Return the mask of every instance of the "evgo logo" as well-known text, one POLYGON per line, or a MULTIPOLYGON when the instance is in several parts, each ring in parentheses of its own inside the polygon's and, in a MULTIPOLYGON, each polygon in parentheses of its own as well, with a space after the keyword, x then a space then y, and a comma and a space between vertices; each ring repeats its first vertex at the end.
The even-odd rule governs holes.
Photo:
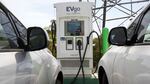
POLYGON ((78 13, 76 12, 80 11, 80 7, 76 7, 72 6, 73 7, 70 6, 68 7, 66 7, 66 11, 69 12, 71 12, 78 13))

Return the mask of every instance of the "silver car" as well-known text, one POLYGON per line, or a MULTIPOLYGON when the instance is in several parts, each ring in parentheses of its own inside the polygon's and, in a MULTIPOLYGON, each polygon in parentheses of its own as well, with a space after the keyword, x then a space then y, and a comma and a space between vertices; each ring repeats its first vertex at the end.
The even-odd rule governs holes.
POLYGON ((114 28, 110 31, 108 40, 111 45, 112 43, 112 45, 99 62, 99 71, 98 69, 99 77, 99 84, 150 84, 150 3, 148 3, 138 16, 133 20, 127 28, 125 27, 116 27, 114 28))
POLYGON ((24 26, 5 6, 0 2, 0 84, 63 84, 63 75, 61 70, 61 66, 59 62, 53 57, 51 52, 47 49, 48 42, 48 38, 46 33, 42 28, 38 27, 31 27, 27 29, 24 26))

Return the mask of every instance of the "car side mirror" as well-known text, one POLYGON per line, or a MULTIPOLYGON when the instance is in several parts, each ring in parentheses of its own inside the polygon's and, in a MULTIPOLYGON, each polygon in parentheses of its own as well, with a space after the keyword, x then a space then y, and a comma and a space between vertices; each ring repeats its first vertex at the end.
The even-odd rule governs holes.
POLYGON ((110 44, 114 45, 123 46, 121 45, 126 45, 127 41, 127 31, 125 27, 116 27, 112 29, 109 34, 108 40, 110 44))
POLYGON ((48 43, 46 34, 44 30, 42 28, 38 27, 29 27, 27 30, 27 42, 28 42, 27 46, 27 50, 31 51, 38 50, 45 48, 46 48, 48 43))

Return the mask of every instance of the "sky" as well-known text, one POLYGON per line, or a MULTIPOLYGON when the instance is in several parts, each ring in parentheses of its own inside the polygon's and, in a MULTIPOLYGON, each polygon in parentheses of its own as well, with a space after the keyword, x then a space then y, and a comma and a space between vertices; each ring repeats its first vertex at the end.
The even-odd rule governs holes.
POLYGON ((54 3, 63 2, 77 1, 79 0, 0 0, 17 18, 27 27, 33 26, 37 26, 44 27, 49 25, 51 20, 54 19, 56 19, 55 14, 54 3))
MULTIPOLYGON (((54 3, 65 2, 73 2, 75 1, 76 2, 80 0, 0 0, 18 19, 27 27, 35 26, 46 27, 50 25, 50 21, 53 19, 56 19, 56 14, 54 6, 54 3)), ((121 12, 116 9, 114 9, 110 11, 107 14, 107 19, 109 19, 121 16, 125 16, 125 14, 121 12)), ((107 22, 106 26, 109 28, 115 27, 115 26, 119 25, 120 21, 120 20, 116 21, 107 22)), ((98 30, 97 25, 94 23, 93 27, 97 32, 98 30)), ((135 8, 143 5, 139 4, 133 7, 135 11, 138 8, 135 8)), ((103 4, 100 0, 100 2, 96 4, 100 6, 103 4)), ((121 0, 124 1, 132 1, 130 0, 121 0)), ((102 21, 98 21, 98 23, 103 23, 102 22, 102 21)), ((92 2, 96 0, 88 0, 92 2)), ((81 0, 84 1, 88 1, 86 0, 81 0)), ((99 25, 101 28, 101 24, 99 25)), ((99 15, 101 14, 99 13, 98 13, 99 15)), ((101 11, 102 13, 102 10, 101 11)))
MULTIPOLYGON (((121 5, 124 7, 122 7, 117 5, 107 12, 106 20, 116 18, 125 17, 130 15, 131 13, 131 11, 129 11, 130 10, 131 7, 131 5, 129 4, 125 5, 121 5), (125 7, 126 9, 122 8, 125 7), (120 10, 121 8, 121 12, 120 10), (129 10, 128 10, 127 9, 129 9, 129 10), (125 12, 122 12, 123 11, 125 12)), ((106 23, 106 27, 110 29, 109 30, 120 25, 123 21, 127 19, 119 19, 121 20, 117 20, 107 21, 106 23)), ((132 6, 134 8, 132 8, 134 12, 135 12, 141 8, 143 7, 144 9, 145 4, 147 4, 147 2, 145 3, 140 3, 132 4, 132 6)), ((128 25, 132 20, 127 20, 125 23, 120 26, 124 26, 127 27, 128 25)), ((121 1, 120 3, 130 2, 131 0, 122 0, 121 1)), ((99 25, 101 29, 102 26, 102 20, 97 20, 99 24, 100 22, 101 24, 99 25)), ((96 3, 98 4, 97 5, 101 6, 104 4, 100 2, 100 1, 96 3)), ((102 14, 103 12, 103 10, 99 10, 101 11, 97 14, 97 16, 102 14)), ((132 0, 132 1, 142 1, 140 0, 132 0)), ((95 28, 96 27, 94 23, 93 27, 95 28)), ((134 20, 134 17, 130 17, 133 18, 134 20)), ((120 0, 118 0, 116 0, 118 1, 120 0)), ((108 7, 107 9, 109 9, 108 7)), ((100 18, 102 19, 102 17, 100 18)), ((109 6, 109 3, 108 4, 109 6)))

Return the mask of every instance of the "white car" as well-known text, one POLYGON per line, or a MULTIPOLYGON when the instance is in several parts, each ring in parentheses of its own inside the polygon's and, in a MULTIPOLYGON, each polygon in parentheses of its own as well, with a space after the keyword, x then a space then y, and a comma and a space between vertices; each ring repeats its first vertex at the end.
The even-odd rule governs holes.
POLYGON ((108 53, 107 51, 99 62, 99 68, 98 72, 99 76, 99 83, 102 84, 150 84, 150 3, 138 16, 130 25, 128 28, 123 27, 119 27, 113 28, 110 32, 109 37, 108 39, 110 44, 112 45, 108 51, 108 53))
POLYGON ((47 35, 43 29, 39 27, 31 27, 27 29, 23 26, 23 24, 6 8, 0 1, 0 84, 63 84, 63 74, 61 70, 61 66, 59 62, 53 57, 51 52, 47 49, 48 42, 48 38, 47 35))

